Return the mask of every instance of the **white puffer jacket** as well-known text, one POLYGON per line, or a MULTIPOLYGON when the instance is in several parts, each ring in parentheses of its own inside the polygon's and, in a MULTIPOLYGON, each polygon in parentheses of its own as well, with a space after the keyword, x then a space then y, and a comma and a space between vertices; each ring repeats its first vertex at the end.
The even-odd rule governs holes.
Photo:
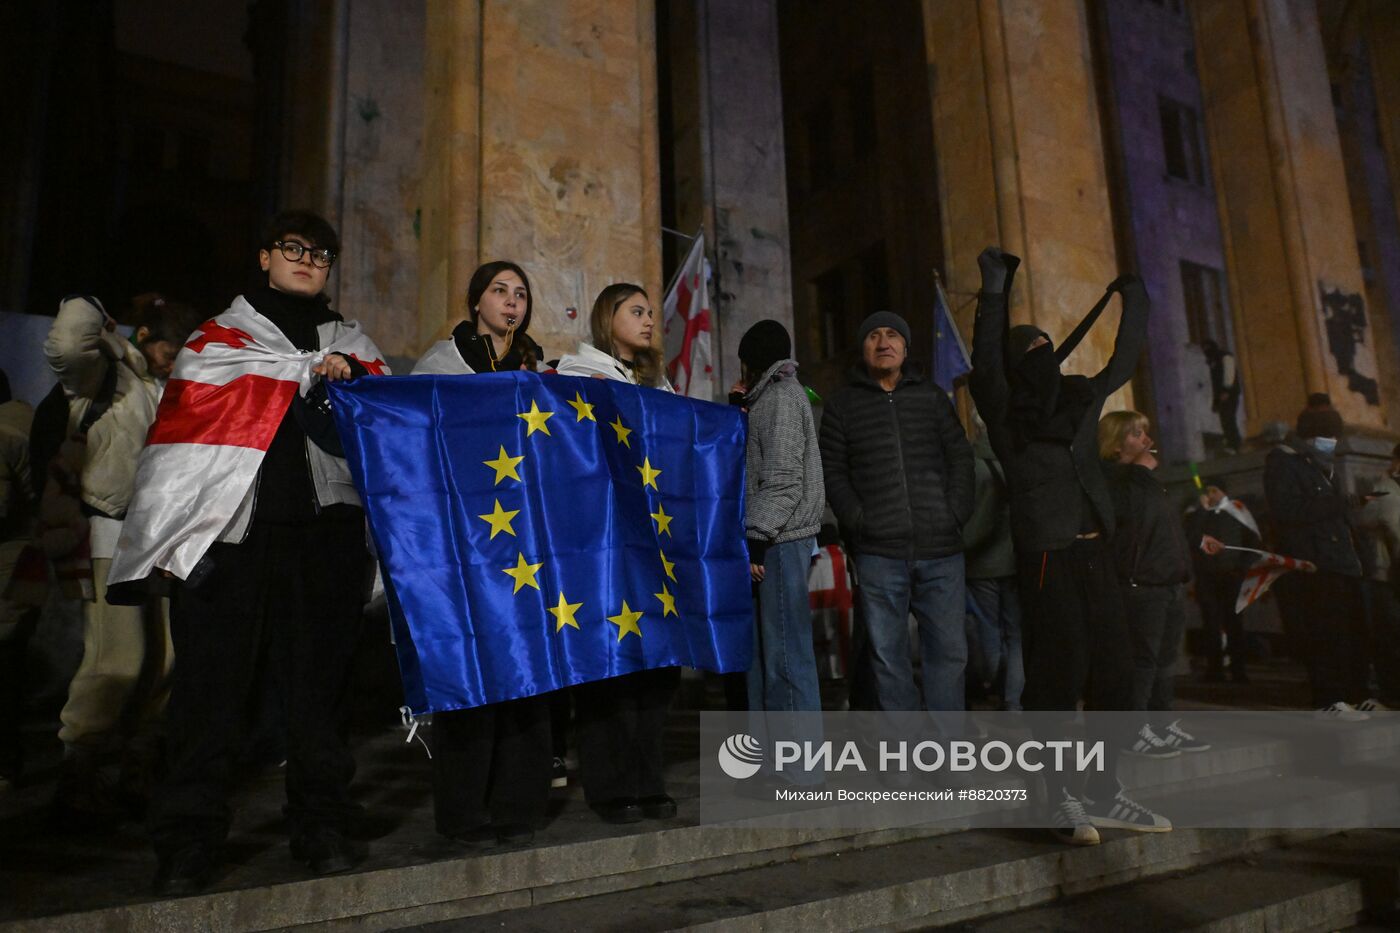
POLYGON ((75 434, 94 399, 100 392, 109 367, 116 367, 115 391, 110 408, 88 430, 81 480, 83 502, 114 519, 122 517, 131 499, 138 457, 155 416, 160 396, 160 385, 149 375, 143 354, 117 331, 106 329, 108 318, 100 307, 83 297, 73 297, 63 302, 44 346, 45 356, 69 399, 69 432, 75 434))

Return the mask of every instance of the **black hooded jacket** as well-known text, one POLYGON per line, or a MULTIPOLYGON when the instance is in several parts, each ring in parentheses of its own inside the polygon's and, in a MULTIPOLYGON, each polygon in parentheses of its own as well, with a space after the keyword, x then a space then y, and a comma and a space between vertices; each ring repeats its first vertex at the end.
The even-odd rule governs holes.
MULTIPOLYGON (((1045 399, 1037 427, 1031 388, 1045 378, 1044 372, 1015 371, 1020 359, 1013 358, 1007 298, 1013 279, 1009 270, 1003 293, 979 293, 972 351, 973 368, 968 384, 995 453, 1005 470, 1011 497, 1012 532, 1018 552, 1029 553, 1067 548, 1083 531, 1100 530, 1111 537, 1115 526, 1113 505, 1098 461, 1097 425, 1105 399, 1130 379, 1145 344, 1149 300, 1141 279, 1127 274, 1108 287, 1122 295, 1122 315, 1112 356, 1102 371, 1092 377, 1060 377, 1050 385, 1055 398, 1045 399)), ((1057 360, 1071 352, 1096 314, 1097 307, 1056 355, 1057 360)), ((1024 357, 1052 352, 1045 349, 1027 352, 1024 357)))
POLYGON ((910 560, 925 560, 953 555, 963 550, 962 527, 973 511, 973 452, 950 400, 909 363, 892 393, 885 391, 860 364, 849 370, 849 385, 830 396, 824 408, 819 441, 827 497, 849 547, 856 553, 910 560))

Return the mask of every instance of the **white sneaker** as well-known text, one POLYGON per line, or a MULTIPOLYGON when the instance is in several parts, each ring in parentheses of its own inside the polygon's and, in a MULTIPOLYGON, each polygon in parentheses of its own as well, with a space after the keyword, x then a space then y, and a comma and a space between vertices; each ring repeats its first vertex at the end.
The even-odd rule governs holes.
POLYGON ((1201 752, 1211 749, 1210 744, 1201 741, 1179 727, 1179 720, 1171 723, 1166 729, 1166 734, 1161 738, 1167 746, 1183 752, 1201 752))
POLYGON ((1157 759, 1165 759, 1177 757, 1181 753, 1180 749, 1171 746, 1162 738, 1155 733, 1149 724, 1144 724, 1136 735, 1132 744, 1126 749, 1129 753, 1143 757, 1157 759))
POLYGON ((1167 818, 1157 814, 1127 797, 1120 790, 1112 799, 1099 803, 1086 799, 1084 804, 1093 825, 1099 828, 1119 828, 1154 833, 1171 831, 1173 827, 1167 818))
POLYGON ((1315 714, 1318 718, 1349 722, 1365 721, 1370 718, 1368 713, 1359 710, 1344 701, 1337 701, 1330 705, 1317 710, 1315 714))
POLYGON ((1051 831, 1058 840, 1069 844, 1086 846, 1099 844, 1100 838, 1081 801, 1065 790, 1062 799, 1056 807, 1051 817, 1051 831))
POLYGON ((1374 698, 1370 698, 1356 705, 1355 709, 1364 712, 1387 712, 1392 711, 1392 708, 1382 703, 1378 700, 1374 698))

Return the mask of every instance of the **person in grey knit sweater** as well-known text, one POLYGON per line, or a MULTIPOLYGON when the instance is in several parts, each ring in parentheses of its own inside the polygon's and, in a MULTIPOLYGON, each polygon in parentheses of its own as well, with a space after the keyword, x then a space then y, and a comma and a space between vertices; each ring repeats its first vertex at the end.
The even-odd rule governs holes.
POLYGON ((807 578, 824 509, 825 492, 814 419, 805 390, 796 378, 797 363, 791 359, 791 339, 781 323, 766 319, 752 326, 741 339, 739 350, 749 420, 746 459, 746 535, 753 579, 757 585, 759 609, 755 633, 754 662, 748 674, 748 705, 753 710, 820 711, 821 704, 813 645, 807 578))

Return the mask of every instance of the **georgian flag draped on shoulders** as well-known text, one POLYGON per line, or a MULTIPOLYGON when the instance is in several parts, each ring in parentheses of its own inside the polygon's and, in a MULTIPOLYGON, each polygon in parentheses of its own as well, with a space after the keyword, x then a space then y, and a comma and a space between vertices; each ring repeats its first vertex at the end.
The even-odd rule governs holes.
POLYGON ((253 485, 265 455, 296 393, 305 395, 320 377, 311 372, 331 352, 355 358, 375 375, 388 372, 378 348, 354 323, 332 322, 318 327, 323 349, 313 352, 298 350, 276 326, 239 295, 228 310, 200 326, 180 351, 138 464, 134 495, 125 518, 109 577, 110 584, 142 580, 158 569, 185 580, 212 543, 230 526, 253 485))

